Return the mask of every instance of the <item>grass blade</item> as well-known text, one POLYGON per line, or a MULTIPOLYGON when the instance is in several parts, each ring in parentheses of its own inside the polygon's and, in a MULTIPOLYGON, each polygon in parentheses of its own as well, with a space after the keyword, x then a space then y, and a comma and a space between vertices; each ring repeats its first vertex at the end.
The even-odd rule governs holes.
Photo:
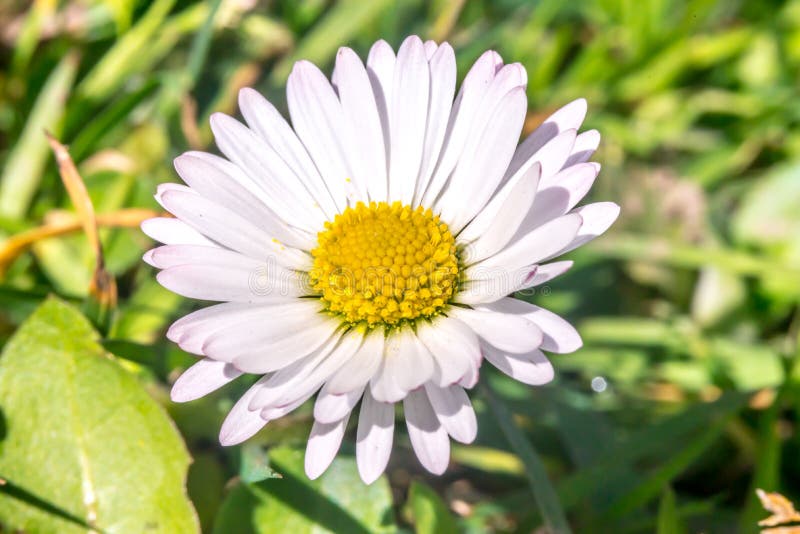
POLYGON ((514 451, 520 458, 525 466, 525 472, 537 505, 542 516, 551 533, 556 534, 565 534, 571 532, 563 510, 559 502, 555 489, 549 479, 544 466, 538 454, 513 421, 511 412, 497 396, 485 380, 481 385, 481 390, 497 420, 499 425, 514 451))

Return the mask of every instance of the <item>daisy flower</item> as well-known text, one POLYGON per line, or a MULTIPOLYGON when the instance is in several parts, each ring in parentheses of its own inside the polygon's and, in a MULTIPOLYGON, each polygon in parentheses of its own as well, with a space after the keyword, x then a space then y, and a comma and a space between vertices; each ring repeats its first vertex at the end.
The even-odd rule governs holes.
POLYGON ((306 475, 315 479, 330 465, 340 446, 350 417, 357 406, 356 455, 361 479, 370 484, 385 470, 392 447, 397 403, 401 403, 411 445, 422 465, 432 473, 443 474, 449 462, 450 439, 469 444, 477 435, 476 417, 466 391, 475 385, 484 359, 518 381, 537 386, 553 379, 553 369, 543 351, 568 354, 581 346, 580 336, 568 322, 547 310, 507 295, 542 284, 568 270, 573 262, 550 260, 601 235, 617 217, 619 208, 608 201, 575 207, 588 192, 601 166, 588 161, 600 142, 597 130, 577 134, 586 112, 586 101, 578 99, 557 111, 517 147, 527 110, 525 69, 518 63, 504 64, 497 52, 487 51, 473 64, 456 95, 456 63, 452 46, 410 36, 396 52, 383 40, 373 44, 365 65, 350 48, 339 49, 331 81, 309 61, 296 62, 286 87, 291 124, 255 90, 242 89, 238 101, 246 124, 221 113, 211 116, 211 128, 223 157, 191 151, 176 158, 175 169, 187 185, 161 184, 155 198, 175 218, 155 218, 142 223, 143 232, 163 244, 144 255, 164 287, 188 298, 217 302, 177 320, 166 337, 202 358, 177 379, 170 395, 176 403, 194 400, 247 373, 261 376, 231 409, 219 432, 222 445, 236 445, 316 396, 305 459, 306 475))

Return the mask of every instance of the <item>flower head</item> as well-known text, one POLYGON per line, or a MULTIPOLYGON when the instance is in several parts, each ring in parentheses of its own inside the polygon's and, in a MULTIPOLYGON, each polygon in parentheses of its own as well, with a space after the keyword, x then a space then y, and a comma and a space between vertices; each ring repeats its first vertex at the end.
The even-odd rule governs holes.
POLYGON ((161 270, 157 280, 168 289, 189 298, 219 302, 177 320, 166 334, 185 350, 203 357, 175 382, 171 398, 180 403, 198 398, 249 372, 261 376, 229 412, 219 435, 223 445, 238 444, 316 395, 313 426, 306 451, 306 473, 314 479, 324 471, 337 453, 352 411, 360 401, 356 442, 357 462, 363 481, 372 482, 384 471, 391 453, 397 403, 402 401, 411 444, 425 469, 442 474, 449 461, 449 439, 470 443, 477 435, 476 417, 465 390, 475 386, 483 359, 519 381, 536 386, 552 380, 553 368, 542 351, 563 353, 577 350, 582 342, 572 325, 549 311, 506 295, 541 284, 567 271, 572 262, 550 260, 601 235, 619 215, 615 203, 595 203, 576 208, 598 175, 599 164, 587 162, 600 142, 596 130, 577 134, 587 108, 583 99, 561 108, 517 147, 527 109, 525 68, 518 64, 504 65, 497 52, 487 51, 472 65, 457 95, 454 49, 412 36, 396 52, 382 40, 373 45, 365 66, 350 48, 339 49, 331 83, 312 63, 297 62, 288 80, 287 93, 291 126, 270 103, 253 90, 242 89, 239 101, 247 126, 224 114, 214 114, 210 124, 224 158, 193 151, 176 158, 175 167, 187 186, 162 184, 155 198, 175 217, 146 220, 142 230, 165 245, 147 252, 144 260, 161 270))

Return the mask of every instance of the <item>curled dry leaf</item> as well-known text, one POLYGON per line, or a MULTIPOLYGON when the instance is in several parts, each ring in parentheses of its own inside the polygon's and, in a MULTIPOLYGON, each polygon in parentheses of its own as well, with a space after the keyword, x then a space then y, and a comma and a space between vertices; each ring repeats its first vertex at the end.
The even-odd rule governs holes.
POLYGON ((762 531, 762 533, 771 534, 800 534, 800 526, 789 526, 788 523, 800 522, 800 513, 797 512, 792 502, 781 494, 773 491, 769 493, 757 488, 756 492, 763 506, 767 511, 773 513, 769 517, 758 522, 758 526, 771 527, 779 527, 781 528, 767 529, 762 531))

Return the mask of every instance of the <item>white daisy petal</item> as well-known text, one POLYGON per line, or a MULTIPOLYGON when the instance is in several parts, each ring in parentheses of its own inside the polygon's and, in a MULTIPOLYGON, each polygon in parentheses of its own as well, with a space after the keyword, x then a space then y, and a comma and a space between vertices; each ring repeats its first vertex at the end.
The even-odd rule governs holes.
POLYGON ((390 140, 389 179, 389 201, 399 200, 408 205, 413 199, 416 182, 420 169, 427 118, 429 99, 430 72, 422 41, 416 36, 411 36, 404 41, 398 51, 393 78, 392 98, 389 110, 391 135, 390 140))
POLYGON ((381 121, 386 154, 389 155, 390 145, 390 119, 389 112, 392 95, 393 81, 396 58, 395 54, 390 45, 385 40, 379 40, 371 47, 367 61, 367 68, 381 121))
POLYGON ((568 130, 572 129, 577 131, 586 115, 587 107, 587 102, 581 98, 570 103, 559 109, 549 117, 520 144, 510 165, 507 174, 509 176, 516 172, 522 165, 559 134, 568 130))
POLYGON ((509 187, 507 192, 502 192, 496 197, 496 207, 487 205, 488 212, 484 210, 478 217, 496 210, 491 219, 487 217, 485 221, 474 219, 459 237, 467 241, 473 232, 480 232, 472 243, 465 248, 463 260, 466 264, 472 264, 488 257, 500 251, 514 236, 534 202, 542 166, 537 162, 529 168, 528 172, 521 175, 516 179, 508 183, 509 187))
POLYGON ((356 353, 332 376, 327 384, 328 390, 334 394, 344 394, 362 387, 368 383, 380 365, 384 346, 384 334, 382 329, 376 329, 367 335, 356 353))
POLYGON ((480 142, 475 146, 468 145, 453 175, 441 202, 442 216, 456 233, 461 230, 488 201, 500 182, 512 156, 523 125, 527 102, 524 87, 517 87, 506 94, 489 118, 480 138, 480 142))
POLYGON ((343 418, 346 414, 350 412, 362 396, 364 388, 356 389, 347 393, 338 395, 330 393, 327 385, 322 388, 317 397, 314 407, 314 419, 322 423, 333 423, 343 418))
POLYGON ((409 436, 413 448, 421 464, 429 471, 434 474, 442 474, 448 466, 450 451, 450 444, 447 432, 437 417, 424 390, 419 389, 410 393, 404 401, 404 409, 409 436))
POLYGON ((451 45, 409 36, 395 53, 384 40, 373 44, 365 65, 351 48, 339 48, 330 80, 308 60, 295 63, 285 89, 292 125, 266 99, 248 87, 238 93, 245 124, 223 114, 213 114, 210 126, 224 157, 190 151, 175 159, 175 169, 187 185, 161 183, 154 198, 176 218, 157 217, 142 223, 143 232, 164 244, 144 253, 143 261, 159 270, 157 280, 166 288, 185 297, 218 302, 178 319, 167 331, 167 338, 202 358, 177 379, 170 394, 177 403, 193 400, 216 390, 246 372, 261 376, 233 407, 219 431, 222 445, 242 443, 266 424, 312 401, 314 420, 304 464, 309 478, 317 478, 328 468, 340 447, 352 409, 361 402, 355 450, 360 477, 368 484, 378 479, 387 467, 394 434, 394 403, 402 401, 411 444, 425 469, 440 475, 449 463, 450 438, 469 444, 477 435, 477 418, 465 390, 477 385, 484 356, 508 376, 535 386, 553 379, 553 368, 542 351, 568 353, 581 347, 580 335, 564 318, 519 299, 535 294, 534 288, 565 272, 573 262, 549 260, 602 234, 618 216, 619 207, 607 201, 576 208, 592 186, 601 166, 588 161, 600 143, 597 130, 577 134, 587 110, 583 98, 559 109, 517 147, 527 110, 525 69, 518 63, 506 64, 495 50, 483 53, 469 70, 456 96, 456 56, 451 45))
POLYGON ((532 276, 531 276, 522 284, 517 287, 514 291, 521 291, 538 286, 559 276, 571 268, 574 262, 572 261, 561 261, 538 265, 532 276))
POLYGON ((483 339, 501 350, 514 353, 521 353, 528 352, 540 346, 543 340, 542 330, 536 324, 524 317, 519 315, 489 312, 457 307, 452 307, 449 314, 465 323, 483 339))
POLYGON ((427 188, 439 158, 446 132, 455 93, 456 77, 456 64, 454 51, 448 43, 443 43, 429 58, 430 80, 430 92, 428 112, 421 166, 417 183, 414 200, 415 204, 420 202, 427 188))
POLYGON ((437 167, 422 198, 423 205, 432 205, 436 200, 458 162, 470 131, 471 124, 491 81, 494 77, 495 71, 495 59, 492 52, 485 52, 476 62, 467 74, 453 105, 442 151, 437 167))
POLYGON ((241 375, 242 373, 229 364, 205 358, 199 361, 183 372, 175 382, 171 390, 171 399, 175 402, 186 402, 200 398, 220 388, 241 375))
POLYGON ((448 317, 437 318, 431 323, 418 323, 417 334, 420 340, 430 352, 436 364, 433 376, 433 382, 440 386, 448 386, 458 381, 464 376, 472 373, 480 364, 480 353, 478 337, 467 325, 457 319, 448 317))
POLYGON ((174 218, 160 217, 144 220, 141 225, 141 228, 144 233, 156 241, 170 245, 186 244, 212 246, 217 246, 216 244, 182 221, 174 218))
POLYGON ((435 369, 434 360, 427 349, 410 329, 406 329, 400 332, 396 332, 386 340, 381 366, 371 380, 371 390, 373 395, 378 401, 387 402, 396 402, 402 400, 408 392, 422 385, 433 376, 435 369))
POLYGON ((266 381, 266 377, 256 382, 235 404, 226 417, 221 426, 219 437, 220 443, 224 446, 229 446, 236 445, 245 441, 254 435, 266 425, 268 421, 262 419, 259 411, 252 411, 247 408, 251 400, 259 390, 262 384, 266 381))
POLYGON ((582 133, 577 136, 570 155, 564 165, 565 168, 588 161, 597 149, 599 145, 601 136, 597 130, 589 130, 582 133))
POLYGON ((557 253, 574 240, 581 226, 582 219, 579 213, 570 213, 537 227, 506 247, 495 255, 466 269, 466 277, 471 280, 493 278, 505 275, 528 264, 536 263, 557 253))
POLYGON ((374 92, 364 65, 355 53, 350 48, 340 48, 337 54, 336 63, 338 82, 338 93, 345 116, 351 123, 355 141, 359 156, 353 159, 359 164, 355 172, 361 173, 360 180, 366 184, 370 200, 385 201, 387 197, 388 184, 387 179, 387 156, 383 131, 374 92))
POLYGON ((313 196, 329 219, 333 217, 337 210, 336 205, 327 186, 306 150, 291 127, 275 107, 256 91, 249 88, 243 88, 239 94, 239 102, 242 113, 249 126, 280 156, 297 178, 313 196))
POLYGON ((204 235, 216 242, 252 258, 263 259, 272 258, 280 265, 299 270, 309 270, 311 261, 307 254, 298 250, 281 244, 233 211, 199 195, 188 188, 175 186, 163 190, 158 198, 166 209, 204 235))
POLYGON ((205 354, 216 358, 233 357, 232 363, 240 370, 250 373, 265 373, 277 370, 301 358, 317 349, 334 336, 337 325, 330 321, 310 324, 306 329, 271 341, 267 350, 254 349, 250 346, 243 346, 229 352, 215 351, 216 346, 212 344, 214 340, 213 335, 204 347, 205 354))
POLYGON ((526 354, 513 354, 505 353, 485 343, 482 347, 484 357, 493 365, 501 371, 516 380, 529 385, 542 385, 552 381, 554 374, 553 366, 542 352, 538 349, 526 354))
POLYGON ((598 202, 577 208, 574 212, 581 216, 583 222, 576 236, 568 246, 558 252, 558 255, 564 254, 581 246, 601 235, 612 225, 619 215, 620 209, 618 205, 612 202, 598 202))
POLYGON ((571 324, 557 315, 547 310, 526 302, 511 298, 505 298, 493 303, 482 305, 477 309, 491 310, 502 313, 517 314, 536 324, 542 331, 544 335, 540 348, 551 352, 562 353, 568 353, 573 352, 582 346, 582 341, 579 334, 571 324))
MULTIPOLYGON (((435 41, 431 40, 427 40, 424 44, 424 48, 426 57, 429 61, 438 49, 438 45, 435 41)), ((443 43, 444 45, 448 43, 443 43)))
POLYGON ((568 168, 556 174, 550 181, 550 185, 543 187, 537 192, 536 199, 518 227, 518 234, 529 232, 547 222, 563 215, 569 211, 587 194, 600 170, 600 166, 595 163, 583 163, 568 168))
POLYGON ((313 480, 317 478, 330 466, 340 447, 349 418, 349 411, 345 417, 338 421, 329 423, 314 422, 307 444, 304 463, 307 476, 313 480))
POLYGON ((297 360, 272 374, 264 383, 261 389, 252 399, 249 405, 249 409, 258 410, 286 405, 310 392, 316 391, 329 376, 340 366, 351 357, 361 343, 361 339, 356 336, 344 335, 338 336, 334 335, 311 354, 297 360))
POLYGON ((442 425, 452 438, 459 442, 468 444, 474 441, 477 435, 477 421, 473 407, 466 393, 462 387, 455 385, 444 388, 428 383, 424 387, 434 412, 442 425))
POLYGON ((366 191, 361 189, 348 162, 348 155, 351 145, 350 130, 343 118, 342 107, 329 82, 316 66, 306 61, 300 61, 295 64, 287 83, 287 98, 290 113, 295 130, 321 173, 340 211, 344 210, 347 203, 366 198, 366 191))
POLYGON ((367 389, 362 400, 359 419, 356 442, 356 457, 358 470, 363 481, 367 484, 371 484, 384 472, 391 453, 394 429, 394 404, 376 401, 367 389))
POLYGON ((298 223, 302 222, 302 228, 308 231, 315 231, 322 227, 325 219, 317 201, 302 184, 286 163, 273 149, 251 130, 237 120, 222 113, 214 113, 209 120, 219 149, 234 163, 248 174, 254 183, 261 187, 268 196, 270 206, 285 220, 292 220, 298 223))
POLYGON ((228 207, 255 225, 257 225, 278 240, 292 247, 309 250, 316 246, 311 234, 291 228, 249 190, 220 169, 221 166, 210 163, 207 158, 201 158, 191 153, 186 153, 175 159, 174 164, 178 173, 186 183, 203 196, 228 207))
POLYGON ((167 268, 157 274, 157 280, 163 286, 173 292, 186 297, 212 301, 226 301, 246 303, 284 302, 288 297, 299 297, 307 294, 307 290, 298 281, 284 280, 277 282, 271 277, 262 278, 262 273, 246 267, 231 268, 219 265, 185 264, 167 268))

